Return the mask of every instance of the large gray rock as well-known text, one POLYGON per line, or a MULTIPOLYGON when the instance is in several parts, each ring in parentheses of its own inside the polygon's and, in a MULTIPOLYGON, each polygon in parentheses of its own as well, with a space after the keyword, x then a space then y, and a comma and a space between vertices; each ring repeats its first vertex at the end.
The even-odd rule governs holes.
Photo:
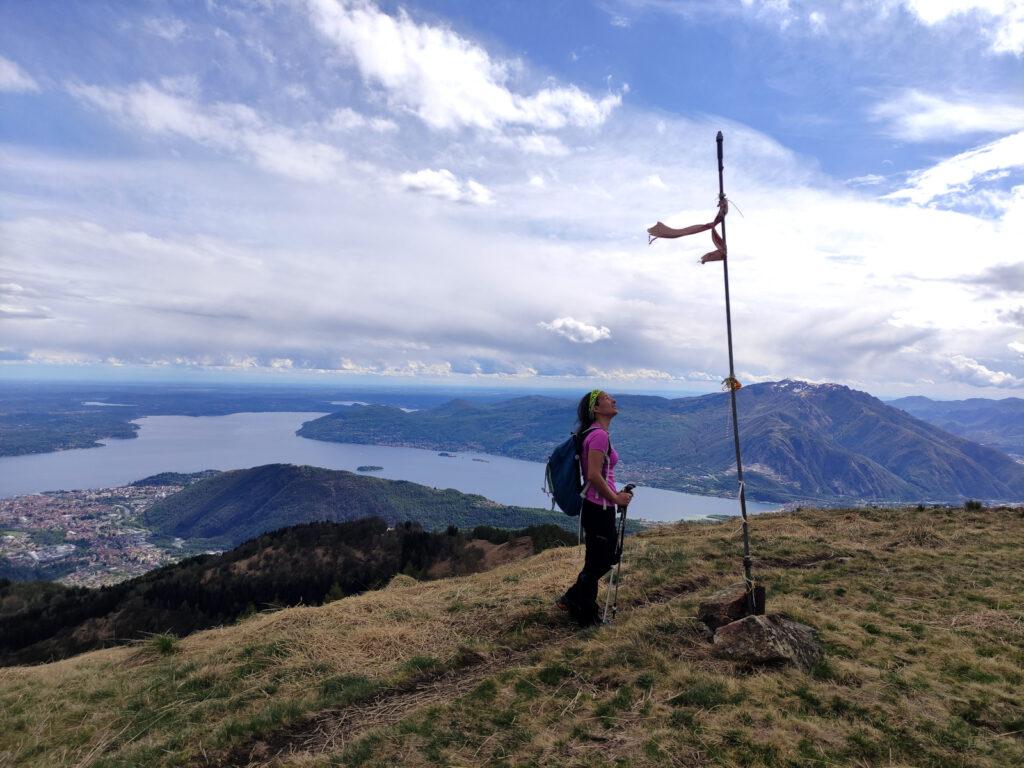
POLYGON ((712 653, 721 658, 758 665, 791 663, 805 670, 809 669, 822 658, 823 652, 816 630, 779 614, 745 617, 719 628, 714 635, 712 653))
MULTIPOLYGON (((751 614, 745 585, 739 584, 716 591, 705 600, 701 602, 698 608, 698 618, 706 624, 711 630, 715 630, 751 614)), ((754 613, 763 613, 764 597, 764 587, 755 587, 755 603, 759 609, 754 613)))

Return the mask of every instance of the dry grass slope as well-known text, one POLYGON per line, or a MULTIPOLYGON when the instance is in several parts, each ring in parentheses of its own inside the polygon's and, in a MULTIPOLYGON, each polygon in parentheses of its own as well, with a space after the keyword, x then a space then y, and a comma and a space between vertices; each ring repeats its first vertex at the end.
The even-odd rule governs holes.
POLYGON ((712 658, 693 621, 700 596, 736 578, 736 523, 679 525, 649 532, 629 540, 617 625, 575 633, 550 605, 579 565, 579 549, 552 550, 483 574, 422 584, 397 582, 387 589, 313 608, 293 608, 178 640, 162 637, 137 647, 106 650, 46 666, 0 670, 0 764, 34 766, 327 765, 660 766, 1024 766, 1024 551, 1024 516, 1016 510, 899 510, 802 511, 757 518, 753 531, 771 607, 820 629, 828 659, 809 674, 793 670, 748 670, 712 658))

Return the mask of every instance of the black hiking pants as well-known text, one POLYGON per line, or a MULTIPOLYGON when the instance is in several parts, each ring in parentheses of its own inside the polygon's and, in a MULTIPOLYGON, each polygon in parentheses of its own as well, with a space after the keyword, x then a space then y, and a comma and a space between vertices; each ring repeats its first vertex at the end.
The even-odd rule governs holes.
POLYGON ((585 559, 583 568, 572 587, 567 591, 564 598, 577 620, 582 624, 594 623, 599 617, 599 608, 596 601, 600 579, 606 574, 616 561, 617 540, 616 509, 614 505, 603 506, 584 500, 581 513, 581 521, 585 539, 585 559))

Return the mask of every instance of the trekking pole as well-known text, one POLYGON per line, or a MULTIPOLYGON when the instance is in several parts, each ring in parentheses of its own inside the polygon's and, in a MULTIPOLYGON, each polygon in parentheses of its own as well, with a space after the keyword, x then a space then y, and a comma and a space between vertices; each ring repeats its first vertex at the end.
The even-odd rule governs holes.
MULTIPOLYGON (((739 500, 742 518, 743 557, 744 577, 748 605, 751 615, 758 613, 758 607, 755 597, 755 587, 752 575, 748 518, 746 506, 737 412, 736 395, 736 382, 734 366, 730 296, 728 272, 728 258, 722 258, 724 281, 729 365, 728 387, 730 394, 733 431, 739 490, 739 500)), ((723 133, 719 131, 716 137, 719 184, 719 206, 723 205, 726 198, 724 191, 723 133)), ((723 251, 727 254, 726 223, 724 215, 721 220, 723 251)))
MULTIPOLYGON (((616 566, 611 575, 606 596, 606 604, 601 622, 609 623, 609 605, 611 609, 612 622, 617 614, 617 603, 618 589, 621 572, 621 566, 624 543, 625 524, 628 506, 620 506, 619 511, 619 521, 616 545, 616 566)), ((632 492, 636 484, 627 484, 622 492, 632 492)))

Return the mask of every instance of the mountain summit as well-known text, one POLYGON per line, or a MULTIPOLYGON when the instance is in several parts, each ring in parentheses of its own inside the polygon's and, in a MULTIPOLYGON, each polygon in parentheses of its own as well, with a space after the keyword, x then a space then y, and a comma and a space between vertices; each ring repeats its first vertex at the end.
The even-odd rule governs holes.
MULTIPOLYGON (((871 395, 841 385, 786 381, 747 386, 738 395, 748 473, 758 473, 762 484, 774 483, 811 496, 825 495, 885 500, 950 500, 973 496, 989 499, 1020 499, 1024 493, 1024 468, 1001 452, 953 435, 886 404, 871 395)), ((714 395, 699 399, 705 408, 712 408, 722 396, 714 395)))

